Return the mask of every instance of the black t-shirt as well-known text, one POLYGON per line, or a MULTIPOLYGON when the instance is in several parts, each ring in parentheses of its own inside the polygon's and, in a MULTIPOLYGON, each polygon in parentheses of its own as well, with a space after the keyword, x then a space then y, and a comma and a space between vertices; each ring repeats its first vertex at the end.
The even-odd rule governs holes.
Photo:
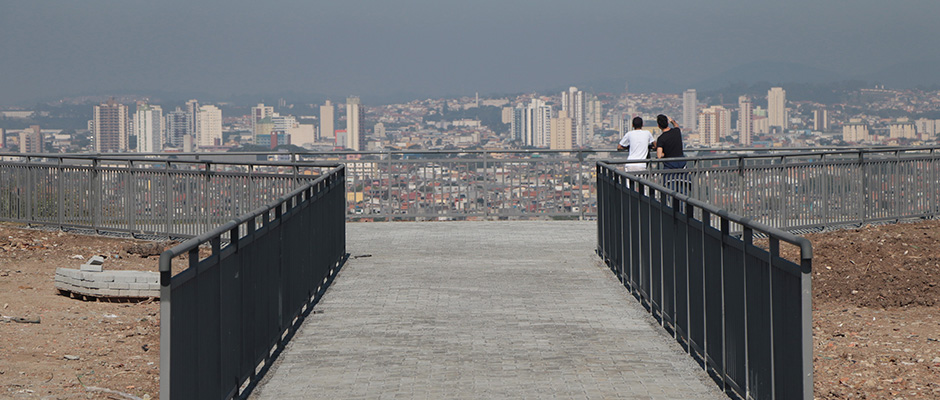
POLYGON ((680 128, 675 127, 665 132, 657 139, 657 147, 663 148, 664 158, 669 158, 684 157, 682 140, 680 128))

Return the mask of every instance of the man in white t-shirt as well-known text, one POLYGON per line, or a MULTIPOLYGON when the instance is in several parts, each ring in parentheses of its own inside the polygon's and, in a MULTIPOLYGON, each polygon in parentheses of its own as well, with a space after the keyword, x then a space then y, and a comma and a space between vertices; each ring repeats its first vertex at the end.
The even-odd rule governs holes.
MULTIPOLYGON (((654 142, 654 138, 649 131, 641 129, 643 125, 643 120, 639 117, 635 117, 632 121, 633 130, 626 133, 620 141, 617 148, 618 151, 629 151, 628 156, 628 160, 646 160, 648 155, 650 144, 654 142)), ((646 163, 627 163, 624 170, 631 171, 637 171, 644 170, 648 167, 646 163)))

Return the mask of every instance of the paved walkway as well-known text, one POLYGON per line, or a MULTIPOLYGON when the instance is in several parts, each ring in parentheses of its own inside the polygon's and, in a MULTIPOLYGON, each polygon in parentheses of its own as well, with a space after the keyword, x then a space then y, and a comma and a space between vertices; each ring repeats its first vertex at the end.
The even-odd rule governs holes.
POLYGON ((503 222, 347 223, 347 248, 352 257, 315 309, 323 313, 310 315, 251 398, 255 399, 366 398, 445 399, 536 398, 721 399, 726 397, 620 285, 595 255, 596 223, 575 221, 503 222))

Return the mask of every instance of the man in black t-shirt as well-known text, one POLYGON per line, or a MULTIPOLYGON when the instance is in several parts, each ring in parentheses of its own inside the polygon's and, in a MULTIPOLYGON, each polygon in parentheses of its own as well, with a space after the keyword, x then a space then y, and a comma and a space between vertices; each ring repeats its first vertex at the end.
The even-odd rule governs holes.
MULTIPOLYGON (((663 133, 659 137, 656 144, 658 158, 680 158, 684 157, 683 146, 681 131, 676 122, 672 119, 667 118, 664 114, 657 115, 657 124, 663 133)), ((685 161, 678 161, 668 162, 663 163, 665 169, 685 168, 685 161)))
MULTIPOLYGON (((665 115, 661 114, 657 116, 657 123, 659 127, 663 132, 657 140, 656 145, 657 156, 662 159, 675 158, 684 158, 682 137, 680 128, 674 119, 668 118, 665 115)), ((666 187, 684 194, 687 194, 690 183, 688 173, 683 172, 677 173, 664 174, 664 182, 666 187)), ((664 169, 683 169, 686 165, 686 161, 666 161, 662 164, 664 169)))

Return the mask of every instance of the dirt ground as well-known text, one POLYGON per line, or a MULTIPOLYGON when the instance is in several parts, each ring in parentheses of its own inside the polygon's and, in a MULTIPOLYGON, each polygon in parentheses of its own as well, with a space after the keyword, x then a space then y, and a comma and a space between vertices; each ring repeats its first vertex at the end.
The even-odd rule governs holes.
MULTIPOLYGON (((111 399, 158 398, 159 302, 127 303, 88 302, 57 295, 52 281, 56 266, 76 268, 83 262, 72 256, 105 255, 105 269, 157 270, 157 257, 145 258, 125 253, 124 249, 141 241, 69 234, 55 231, 24 230, 0 223, 0 398, 111 399), (16 318, 42 318, 39 324, 11 322, 16 318)), ((820 399, 940 399, 940 220, 913 224, 905 223, 806 235, 813 242, 814 346, 815 396, 820 399)))
POLYGON ((88 258, 94 255, 105 255, 104 270, 158 270, 158 257, 145 258, 124 252, 126 247, 143 241, 108 238, 50 231, 17 229, 13 226, 0 224, 0 398, 111 399, 158 398, 159 378, 159 300, 134 303, 117 303, 76 300, 56 293, 53 278, 57 267, 77 268, 84 262, 72 256, 88 258), (13 322, 15 318, 39 319, 39 323, 13 322))
POLYGON ((806 235, 813 243, 814 351, 815 397, 822 399, 940 399, 940 275, 940 221, 923 221, 806 235))

